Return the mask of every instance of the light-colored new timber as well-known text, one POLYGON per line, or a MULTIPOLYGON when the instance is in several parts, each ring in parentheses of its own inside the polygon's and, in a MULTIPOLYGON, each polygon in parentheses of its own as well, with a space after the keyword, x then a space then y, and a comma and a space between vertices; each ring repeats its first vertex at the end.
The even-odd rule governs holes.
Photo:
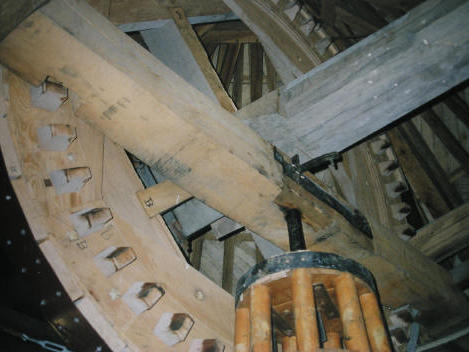
POLYGON ((163 182, 137 192, 137 196, 142 205, 143 208, 149 217, 152 217, 156 215, 161 214, 193 197, 192 195, 169 180, 163 182))
POLYGON ((231 350, 234 326, 232 318, 220 321, 219 316, 234 316, 234 299, 187 264, 179 254, 158 216, 151 219, 146 215, 136 195, 142 186, 124 150, 82 121, 73 116, 70 102, 66 103, 54 114, 31 106, 29 100, 29 85, 9 72, 8 77, 11 100, 8 121, 14 142, 23 166, 21 177, 11 180, 35 237, 42 240, 41 248, 67 291, 76 302, 77 307, 114 351, 122 351, 126 346, 133 351, 149 351, 169 349, 152 331, 164 313, 187 313, 194 321, 194 325, 186 339, 173 347, 173 351, 187 351, 193 340, 217 338, 224 345, 227 352, 231 350), (100 181, 97 189, 90 181, 77 193, 51 196, 41 177, 58 167, 64 167, 77 164, 89 166, 92 178, 100 181), (66 151, 49 151, 38 148, 36 131, 38 127, 54 123, 68 123, 76 127, 77 137, 66 151), (164 288, 165 294, 152 308, 137 316, 121 297, 137 282, 154 282, 164 288), (108 207, 112 214, 112 219, 99 230, 80 237, 74 228, 71 218, 71 214, 82 209, 98 209, 108 207), (107 277, 101 272, 98 264, 99 254, 111 248, 131 248, 121 256, 113 259, 116 270, 107 277))

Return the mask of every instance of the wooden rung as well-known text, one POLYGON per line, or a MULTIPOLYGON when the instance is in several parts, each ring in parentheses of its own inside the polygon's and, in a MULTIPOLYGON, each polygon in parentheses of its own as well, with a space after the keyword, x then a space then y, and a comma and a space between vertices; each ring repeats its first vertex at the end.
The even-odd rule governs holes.
POLYGON ((143 207, 146 213, 150 218, 165 212, 190 199, 192 195, 172 182, 170 181, 165 181, 155 185, 146 189, 137 192, 137 196, 143 207))
POLYGON ((32 86, 30 90, 31 94, 31 105, 35 107, 47 110, 52 112, 57 111, 60 107, 68 98, 68 89, 63 86, 62 84, 46 79, 40 86, 36 87, 32 86))
POLYGON ((195 339, 197 340, 193 340, 189 349, 189 352, 223 352, 224 350, 224 345, 219 341, 215 339, 195 339))
POLYGON ((116 247, 112 246, 112 247, 107 248, 98 254, 94 259, 96 265, 106 277, 108 277, 127 266, 133 262, 137 259, 137 257, 133 249, 129 247, 116 247))
POLYGON ((90 168, 86 167, 75 167, 77 168, 72 168, 60 170, 55 170, 49 174, 50 181, 55 190, 58 195, 62 194, 79 192, 83 187, 92 177, 90 168))
POLYGON ((71 214, 70 219, 76 231, 80 237, 83 237, 100 230, 111 221, 113 218, 110 208, 103 207, 101 208, 88 208, 71 214))
POLYGON ((147 310, 151 309, 161 298, 165 293, 164 288, 160 285, 154 282, 137 282, 132 285, 122 297, 122 299, 130 308, 134 313, 138 315, 147 310))
POLYGON ((191 329, 194 323, 193 319, 188 315, 184 313, 164 313, 158 322, 153 331, 154 335, 155 335, 168 346, 172 346, 185 340, 191 329))

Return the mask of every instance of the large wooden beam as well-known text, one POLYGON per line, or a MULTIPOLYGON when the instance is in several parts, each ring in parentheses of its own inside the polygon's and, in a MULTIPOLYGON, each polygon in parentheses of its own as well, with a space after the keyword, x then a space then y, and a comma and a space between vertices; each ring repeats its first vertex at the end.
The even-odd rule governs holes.
POLYGON ((441 298, 441 304, 436 312, 459 316, 466 314, 466 307, 461 301, 461 295, 450 287, 449 276, 428 259, 421 258, 417 269, 412 262, 396 260, 394 252, 385 249, 393 246, 403 253, 408 245, 392 237, 386 238, 386 246, 380 247, 379 234, 372 241, 354 228, 331 208, 309 194, 297 197, 299 191, 284 180, 279 166, 274 160, 271 146, 220 106, 191 86, 82 2, 70 0, 54 0, 28 18, 0 44, 0 60, 34 84, 38 84, 48 75, 61 82, 73 92, 75 113, 94 127, 150 165, 159 170, 179 186, 232 219, 283 248, 288 248, 288 238, 283 214, 274 202, 283 188, 282 196, 293 198, 293 207, 300 203, 310 215, 305 230, 308 247, 318 250, 327 250, 355 259, 372 267, 382 291, 383 302, 396 306, 412 302, 424 311, 434 310, 433 297, 441 298), (425 280, 430 274, 433 280, 425 280))
POLYGON ((281 90, 280 109, 287 116, 267 115, 248 120, 248 124, 266 139, 290 153, 298 153, 304 160, 330 152, 343 150, 441 94, 469 77, 469 38, 466 32, 469 3, 463 0, 429 0, 403 17, 287 85, 281 90))
POLYGON ((120 24, 167 19, 171 18, 170 8, 177 7, 184 8, 188 17, 217 15, 222 14, 228 14, 231 10, 220 0, 199 0, 195 2, 192 0, 161 0, 157 1, 151 0, 122 0, 118 1, 104 0, 87 0, 91 6, 115 24, 120 24))
POLYGON ((466 248, 469 244, 469 203, 466 203, 419 230, 416 236, 411 239, 410 243, 426 255, 438 261, 442 260, 462 249, 466 248))

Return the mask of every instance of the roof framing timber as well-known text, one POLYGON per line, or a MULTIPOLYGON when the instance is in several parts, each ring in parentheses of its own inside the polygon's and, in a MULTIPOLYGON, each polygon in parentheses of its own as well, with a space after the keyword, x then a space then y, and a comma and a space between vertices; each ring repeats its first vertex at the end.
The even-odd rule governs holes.
POLYGON ((267 140, 291 154, 299 154, 302 160, 307 160, 333 151, 342 151, 438 96, 469 77, 469 38, 466 33, 466 19, 469 14, 469 2, 462 0, 429 0, 399 19, 295 80, 280 89, 279 114, 266 115, 245 120, 249 125, 267 140))

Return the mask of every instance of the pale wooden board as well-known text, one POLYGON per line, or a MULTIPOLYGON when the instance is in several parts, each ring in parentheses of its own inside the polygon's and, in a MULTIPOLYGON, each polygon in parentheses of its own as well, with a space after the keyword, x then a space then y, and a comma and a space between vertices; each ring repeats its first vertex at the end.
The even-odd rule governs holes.
POLYGON ((193 197, 192 195, 169 180, 163 182, 137 192, 137 196, 144 210, 149 217, 153 217, 166 211, 167 211, 193 197))
POLYGON ((200 0, 196 1, 190 0, 123 0, 119 1, 103 0, 88 0, 91 6, 110 19, 113 23, 117 24, 156 20, 163 19, 167 19, 172 18, 168 8, 175 7, 183 7, 189 17, 222 14, 227 14, 231 10, 220 0, 200 0))
MULTIPOLYGON (((60 199, 50 197, 42 200, 42 207, 46 210, 39 214, 34 207, 27 206, 23 208, 36 237, 46 238, 43 243, 44 253, 74 299, 81 296, 77 287, 81 288, 85 297, 76 304, 114 350, 121 351, 126 345, 137 346, 133 350, 147 351, 162 350, 166 348, 152 331, 162 314, 166 312, 184 312, 193 317, 195 324, 186 340, 171 350, 186 351, 193 339, 218 338, 226 347, 227 352, 231 350, 234 319, 219 320, 219 316, 234 317, 234 305, 233 298, 187 264, 176 251, 169 240, 167 231, 157 217, 149 220, 135 194, 142 186, 124 150, 108 140, 84 123, 74 143, 81 144, 81 139, 91 144, 98 139, 103 150, 99 154, 97 167, 91 167, 92 174, 101 173, 101 185, 98 199, 87 203, 65 203, 59 208, 60 199), (136 316, 120 297, 137 281, 161 283, 167 292, 152 309, 136 316), (70 213, 81 207, 94 207, 108 206, 111 210, 114 218, 104 228, 83 238, 78 238, 70 221, 70 213), (107 278, 100 271, 94 259, 102 250, 111 247, 131 247, 138 257, 134 262, 107 278), (55 209, 52 214, 47 209, 55 209), (67 278, 67 272, 73 273, 67 278)), ((42 112, 31 108, 23 97, 28 95, 27 84, 11 74, 10 79, 12 97, 11 116, 16 125, 26 125, 25 131, 31 130, 22 111, 29 111, 28 119, 49 123, 55 116, 41 117, 42 112)), ((47 173, 49 167, 68 160, 65 153, 37 151, 35 155, 37 163, 24 163, 24 175, 41 174, 47 173)), ((36 200, 43 190, 32 186, 34 178, 23 177, 13 182, 23 204, 36 200)), ((13 139, 20 138, 24 142, 16 144, 20 155, 29 158, 35 135, 31 133, 13 135, 13 139)), ((64 119, 71 118, 74 125, 82 124, 81 120, 75 119, 65 104, 59 111, 64 119)), ((94 158, 95 151, 91 147, 82 150, 82 159, 94 158)))
POLYGON ((8 175, 12 178, 17 178, 21 176, 21 167, 10 133, 10 128, 8 122, 8 109, 9 101, 8 86, 5 78, 6 70, 0 66, 0 145, 8 175))
POLYGON ((62 285, 72 301, 74 302, 83 297, 84 291, 80 284, 79 280, 73 272, 68 269, 64 260, 60 256, 53 242, 49 240, 46 240, 40 243, 39 247, 54 271, 62 285))

